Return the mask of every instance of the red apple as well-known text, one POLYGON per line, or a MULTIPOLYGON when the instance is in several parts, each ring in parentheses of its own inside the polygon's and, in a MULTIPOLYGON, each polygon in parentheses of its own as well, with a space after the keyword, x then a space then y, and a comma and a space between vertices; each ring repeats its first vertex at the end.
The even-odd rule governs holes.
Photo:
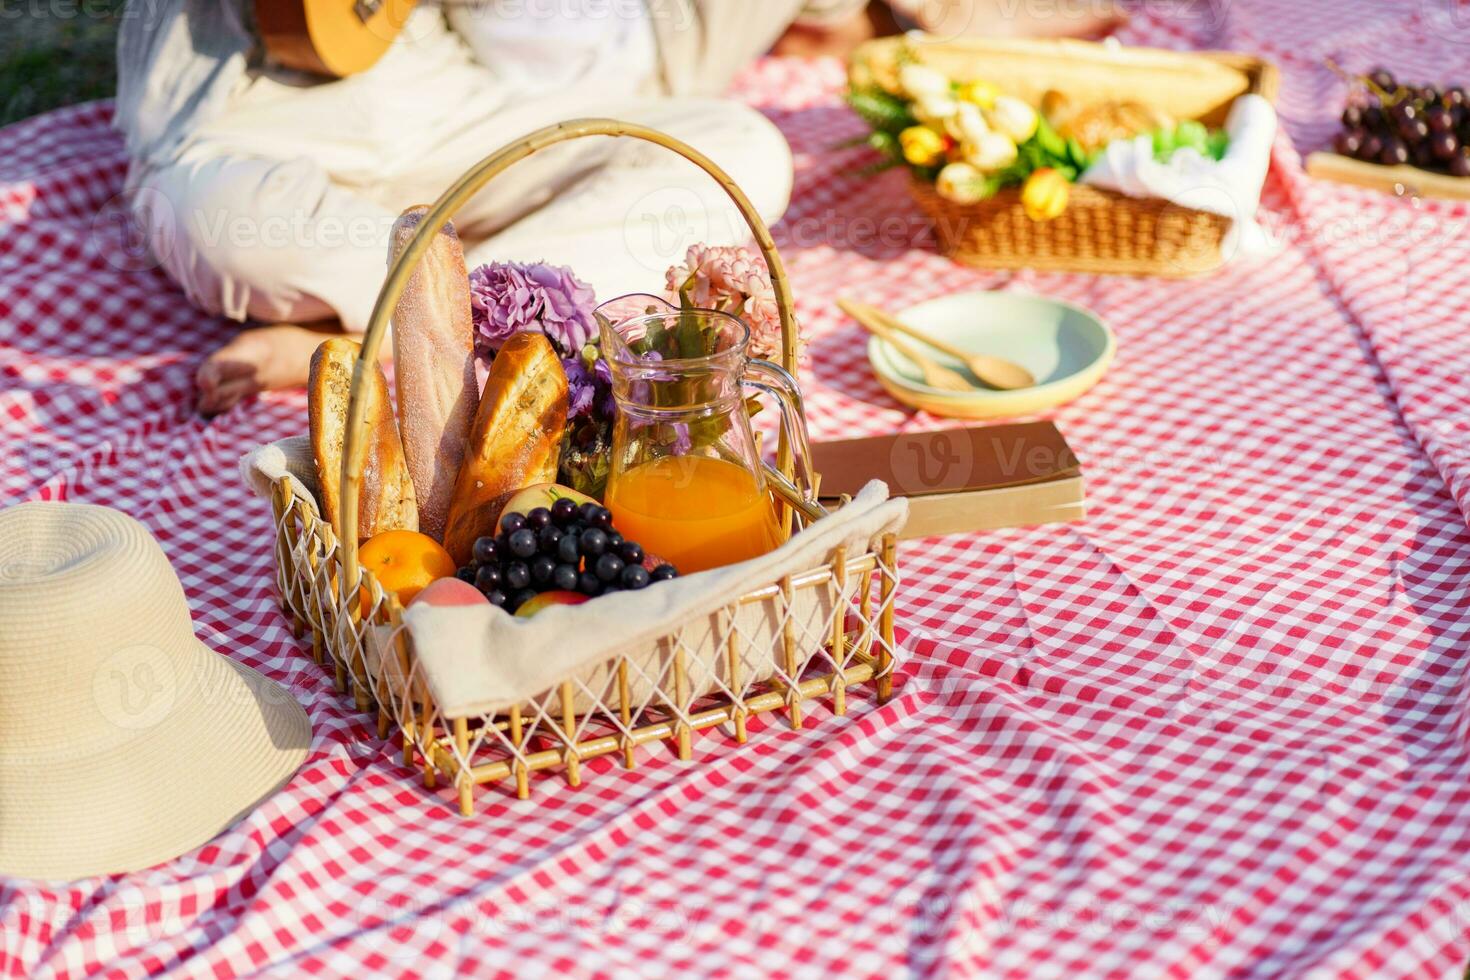
POLYGON ((660 566, 665 564, 672 565, 673 563, 662 557, 653 553, 645 551, 644 559, 641 563, 645 570, 651 573, 660 566))
POLYGON ((471 585, 457 578, 447 577, 437 579, 421 590, 411 602, 409 606, 421 604, 438 607, 488 605, 489 601, 482 593, 471 585))
POLYGON ((519 617, 530 617, 555 605, 577 605, 587 602, 589 597, 581 593, 565 590, 553 590, 538 594, 533 598, 526 601, 517 609, 515 615, 519 617))

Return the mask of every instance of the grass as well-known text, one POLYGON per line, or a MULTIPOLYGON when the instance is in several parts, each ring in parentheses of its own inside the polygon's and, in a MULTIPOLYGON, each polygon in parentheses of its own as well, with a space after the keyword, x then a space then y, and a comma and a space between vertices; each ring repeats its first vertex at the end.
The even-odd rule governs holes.
POLYGON ((20 4, 0 4, 0 126, 61 106, 111 96, 115 87, 115 49, 117 28, 124 0, 25 0, 20 4))

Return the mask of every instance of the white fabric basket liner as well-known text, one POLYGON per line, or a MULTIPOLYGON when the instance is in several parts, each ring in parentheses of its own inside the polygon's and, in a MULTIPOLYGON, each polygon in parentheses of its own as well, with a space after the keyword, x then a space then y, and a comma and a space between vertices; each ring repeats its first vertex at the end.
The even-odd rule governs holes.
MULTIPOLYGON (((795 684, 814 658, 826 655, 836 616, 842 616, 859 649, 877 638, 878 600, 874 598, 865 622, 858 592, 871 576, 850 573, 841 596, 828 569, 838 548, 845 548, 850 563, 867 553, 878 539, 901 528, 907 516, 907 501, 888 498, 886 485, 874 480, 848 505, 804 529, 768 556, 676 579, 641 591, 615 593, 578 606, 553 607, 531 618, 518 618, 491 606, 440 607, 410 606, 402 617, 412 640, 416 668, 442 718, 481 717, 518 705, 534 712, 537 703, 559 698, 563 683, 570 683, 576 712, 619 710, 617 663, 626 657, 630 710, 657 702, 681 711, 693 700, 713 692, 739 698, 752 683, 773 678, 795 684), (737 678, 732 679, 724 639, 731 634, 738 640, 737 678), (674 661, 683 655, 686 689, 675 691, 674 661), (784 639, 789 629, 796 654, 794 668, 787 664, 784 639), (778 584, 789 575, 790 603, 778 584), (734 604, 763 589, 760 599, 734 604)), ((258 495, 268 499, 276 482, 285 476, 316 518, 315 471, 307 438, 295 437, 257 448, 241 460, 242 476, 258 495)), ((385 663, 396 711, 411 705, 390 626, 367 629, 361 663, 374 685, 385 663)))

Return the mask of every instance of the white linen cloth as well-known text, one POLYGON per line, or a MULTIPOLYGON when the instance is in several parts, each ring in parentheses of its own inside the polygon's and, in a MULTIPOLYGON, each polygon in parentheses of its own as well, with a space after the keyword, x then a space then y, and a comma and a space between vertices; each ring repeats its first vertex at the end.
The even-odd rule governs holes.
MULTIPOLYGON (((672 652, 656 641, 684 625, 691 699, 730 681, 711 614, 754 589, 823 565, 840 545, 854 558, 884 534, 900 530, 907 518, 908 501, 889 497, 885 484, 873 480, 846 506, 815 523, 766 556, 672 580, 641 591, 616 593, 583 605, 552 607, 530 618, 519 618, 493 606, 437 607, 410 604, 404 615, 420 670, 443 717, 473 717, 535 699, 574 674, 591 694, 578 688, 577 710, 586 711, 600 700, 606 708, 614 658, 627 655, 634 666, 630 700, 641 704, 666 672, 672 652)), ((778 599, 743 607, 736 624, 744 639, 745 680, 769 677, 777 670, 781 617, 791 615, 799 642, 826 635, 835 608, 845 612, 860 579, 853 575, 846 597, 836 597, 827 590, 798 590, 793 609, 783 610, 778 599)), ((259 447, 241 459, 241 476, 257 495, 268 500, 272 487, 283 475, 292 481, 293 492, 314 503, 314 468, 308 439, 299 436, 259 447)), ((369 672, 375 677, 387 646, 387 629, 381 628, 369 644, 369 672)), ((389 669, 394 682, 401 683, 400 671, 389 669)))
POLYGON ((611 96, 632 95, 646 91, 659 66, 651 10, 640 0, 449 0, 444 11, 449 26, 464 39, 478 63, 490 70, 509 90, 522 98, 580 86, 611 96))
POLYGON ((1271 254, 1277 248, 1255 219, 1270 161, 1270 155, 1277 127, 1277 115, 1270 101, 1252 93, 1235 99, 1224 126, 1230 140, 1224 159, 1215 162, 1191 148, 1178 149, 1166 164, 1155 159, 1150 135, 1110 143, 1078 182, 1137 197, 1161 198, 1187 208, 1216 214, 1232 219, 1232 226, 1221 249, 1227 261, 1237 256, 1271 254))
MULTIPOLYGON (((686 624, 697 623, 698 634, 689 641, 693 695, 709 690, 724 670, 723 658, 707 620, 711 613, 759 587, 827 563, 835 547, 846 546, 850 555, 860 555, 876 537, 900 530, 907 516, 907 499, 888 497, 887 486, 873 480, 847 505, 793 537, 775 551, 755 559, 675 579, 641 591, 616 593, 580 606, 556 606, 525 619, 488 605, 446 608, 411 606, 404 613, 418 662, 444 717, 470 717, 502 709, 542 694, 570 675, 592 671, 583 681, 594 692, 604 689, 611 658, 628 654, 647 678, 658 679, 666 655, 653 647, 655 641, 686 624)), ((762 632, 753 620, 741 628, 758 660, 747 663, 753 678, 771 676, 780 619, 757 608, 755 617, 771 620, 772 629, 762 632)), ((812 603, 792 611, 798 619, 797 636, 821 635, 832 606, 812 603)))
MULTIPOLYGON (((251 0, 131 0, 120 25, 118 50, 119 79, 115 125, 124 131, 130 157, 153 162, 167 158, 192 138, 198 128, 229 112, 235 99, 255 86, 313 89, 340 83, 264 64, 254 33, 251 0)), ((523 97, 587 82, 610 97, 629 96, 645 91, 659 64, 648 7, 637 0, 619 3, 613 12, 605 0, 527 0, 510 5, 498 0, 471 3, 451 2, 443 9, 427 2, 415 9, 392 50, 424 46, 447 22, 484 73, 495 80, 502 98, 523 97)), ((426 101, 438 93, 422 92, 426 101)))

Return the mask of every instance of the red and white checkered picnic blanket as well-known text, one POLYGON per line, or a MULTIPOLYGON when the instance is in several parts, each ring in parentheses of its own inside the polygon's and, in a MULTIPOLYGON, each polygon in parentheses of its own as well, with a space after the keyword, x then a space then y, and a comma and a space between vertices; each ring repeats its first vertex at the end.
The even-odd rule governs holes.
POLYGON ((899 623, 909 652, 893 702, 842 720, 819 713, 800 734, 770 724, 738 751, 717 733, 698 738, 692 765, 657 747, 631 775, 600 759, 581 789, 543 779, 531 804, 487 791, 474 819, 457 819, 446 794, 426 793, 290 637, 273 594, 268 508, 241 488, 233 465, 245 448, 303 429, 304 396, 273 394, 206 423, 190 411, 192 365, 235 328, 192 313, 163 276, 135 262, 107 208, 126 166, 105 103, 63 110, 0 132, 0 496, 85 500, 125 508, 155 529, 183 579, 202 638, 287 685, 312 713, 314 750, 291 784, 210 845, 148 872, 58 886, 0 878, 0 971, 18 976, 271 973, 360 978, 364 972, 705 975, 954 973, 1023 976, 1456 976, 1470 955, 1470 699, 1464 674, 1470 634, 1470 210, 1308 181, 1297 156, 1330 134, 1345 86, 1321 64, 1325 55, 1359 71, 1381 62, 1413 79, 1470 80, 1470 14, 1439 0, 1182 0, 1155 4, 1126 31, 1127 42, 1260 51, 1285 69, 1284 124, 1261 214, 1285 248, 1198 282, 975 272, 937 257, 896 174, 871 183, 848 174, 863 152, 829 148, 861 127, 839 104, 840 66, 766 60, 738 88, 787 132, 799 163, 794 207, 778 230, 812 342, 804 381, 817 437, 947 424, 900 410, 867 374, 860 334, 830 307, 839 289, 892 308, 955 290, 1002 287, 1043 292, 1090 306, 1117 330, 1120 354, 1107 380, 1056 416, 1085 463, 1091 514, 1081 525, 949 537, 905 545, 899 623))

